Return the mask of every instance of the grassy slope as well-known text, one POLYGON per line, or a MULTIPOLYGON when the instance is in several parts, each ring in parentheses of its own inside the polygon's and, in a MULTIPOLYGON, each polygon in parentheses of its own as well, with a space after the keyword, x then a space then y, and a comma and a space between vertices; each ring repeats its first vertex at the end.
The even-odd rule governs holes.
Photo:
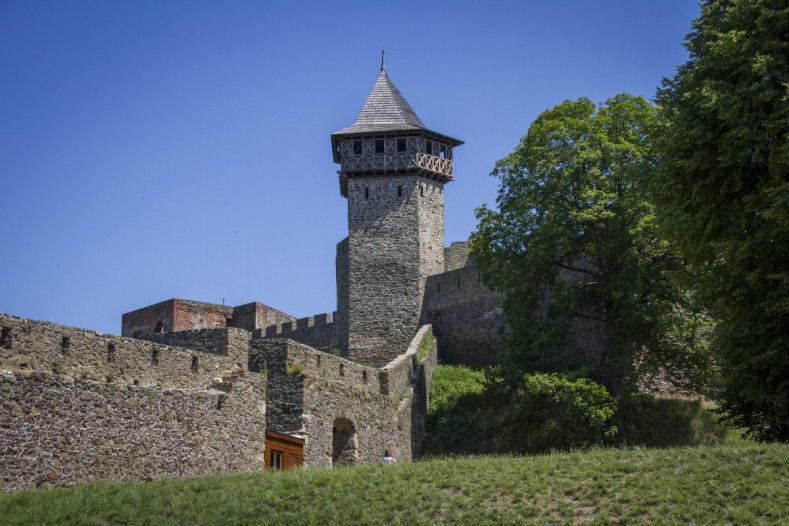
POLYGON ((4 524, 337 524, 432 524, 444 522, 466 524, 625 523, 629 524, 732 523, 740 524, 763 523, 786 524, 789 519, 789 445, 751 445, 742 447, 612 450, 528 457, 475 457, 433 460, 417 463, 328 470, 303 470, 143 483, 90 484, 64 489, 24 492, 0 496, 0 521, 4 524))

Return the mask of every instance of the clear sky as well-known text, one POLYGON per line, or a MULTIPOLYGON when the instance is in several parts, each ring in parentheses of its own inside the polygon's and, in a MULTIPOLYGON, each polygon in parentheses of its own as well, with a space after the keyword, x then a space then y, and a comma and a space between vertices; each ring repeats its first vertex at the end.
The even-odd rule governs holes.
POLYGON ((510 152, 538 113, 565 100, 585 96, 599 102, 625 90, 652 99, 658 84, 688 58, 681 44, 699 10, 695 0, 359 2, 0 0, 0 312, 118 334, 122 313, 173 297, 236 305, 258 300, 299 317, 335 310, 334 245, 347 235, 345 199, 341 199, 328 136, 354 121, 378 75, 380 49, 385 46, 388 74, 429 129, 466 141, 455 152, 455 180, 446 187, 446 242, 466 239, 475 226, 474 208, 495 201, 496 180, 488 176, 496 160, 510 152))

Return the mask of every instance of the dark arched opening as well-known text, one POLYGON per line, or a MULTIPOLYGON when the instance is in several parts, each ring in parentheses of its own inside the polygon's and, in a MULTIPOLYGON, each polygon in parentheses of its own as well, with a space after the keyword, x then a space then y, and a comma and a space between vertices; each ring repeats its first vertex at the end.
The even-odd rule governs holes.
POLYGON ((339 418, 334 421, 333 434, 332 465, 354 465, 358 460, 358 443, 354 424, 349 420, 345 418, 339 418))

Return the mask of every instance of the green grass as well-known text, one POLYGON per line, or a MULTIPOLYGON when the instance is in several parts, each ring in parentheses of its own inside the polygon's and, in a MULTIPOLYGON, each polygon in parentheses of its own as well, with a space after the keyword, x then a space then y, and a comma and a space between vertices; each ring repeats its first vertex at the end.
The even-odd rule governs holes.
POLYGON ((362 466, 354 468, 301 470, 141 483, 88 484, 64 489, 30 491, 0 496, 0 522, 6 525, 26 524, 105 525, 110 524, 161 525, 394 524, 544 524, 548 523, 635 524, 786 524, 789 519, 789 445, 749 445, 740 447, 609 450, 527 457, 498 456, 436 459, 412 464, 362 466))
POLYGON ((417 354, 417 361, 420 363, 424 362, 428 354, 430 349, 436 340, 432 332, 428 332, 423 339, 420 344, 417 354))

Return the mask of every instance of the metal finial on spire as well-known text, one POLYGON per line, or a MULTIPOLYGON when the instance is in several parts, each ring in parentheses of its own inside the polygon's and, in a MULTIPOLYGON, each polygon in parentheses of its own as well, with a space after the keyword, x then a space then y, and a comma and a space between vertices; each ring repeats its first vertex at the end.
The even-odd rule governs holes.
POLYGON ((381 62, 380 71, 383 72, 385 71, 385 61, 384 57, 385 53, 385 51, 382 47, 381 58, 381 62))

